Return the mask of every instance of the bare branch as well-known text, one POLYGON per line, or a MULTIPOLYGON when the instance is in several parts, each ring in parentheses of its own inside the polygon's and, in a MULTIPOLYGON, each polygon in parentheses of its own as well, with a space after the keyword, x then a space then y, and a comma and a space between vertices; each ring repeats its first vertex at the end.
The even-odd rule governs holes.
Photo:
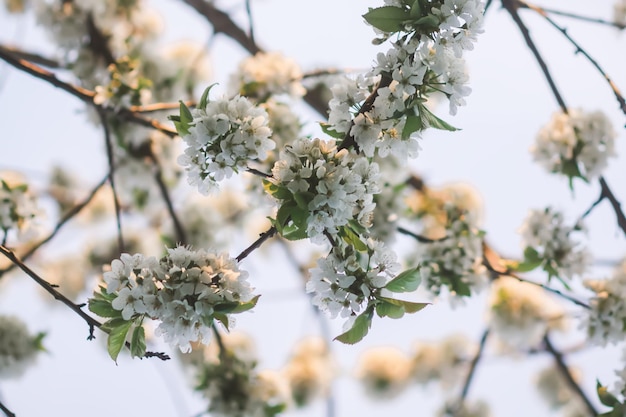
POLYGON ((16 415, 11 411, 0 401, 0 409, 6 416, 7 417, 16 417, 16 415))
POLYGON ((259 238, 237 256, 236 259, 239 263, 251 253, 258 248, 267 240, 275 235, 277 231, 276 227, 272 226, 266 231, 260 234, 259 238))

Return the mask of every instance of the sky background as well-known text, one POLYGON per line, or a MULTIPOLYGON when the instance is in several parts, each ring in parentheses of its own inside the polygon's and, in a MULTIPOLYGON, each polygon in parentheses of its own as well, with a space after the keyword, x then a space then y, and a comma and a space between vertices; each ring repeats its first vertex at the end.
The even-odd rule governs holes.
MULTIPOLYGON (((456 133, 429 131, 421 142, 422 152, 410 165, 433 187, 458 180, 476 186, 484 200, 484 227, 489 242, 502 254, 521 256, 518 229, 530 208, 556 207, 565 211, 570 221, 580 216, 599 195, 599 185, 577 182, 573 194, 563 178, 548 175, 533 161, 528 151, 539 128, 547 122, 557 106, 538 67, 507 13, 493 3, 475 50, 466 53, 473 92, 456 117, 447 116, 447 106, 440 106, 438 114, 462 130, 456 133)), ((174 361, 120 359, 117 367, 97 342, 86 342, 87 328, 81 319, 42 297, 35 284, 17 273, 11 279, 0 282, 0 312, 20 315, 33 331, 49 331, 46 341, 50 354, 40 356, 38 364, 17 381, 0 381, 0 397, 18 417, 48 415, 85 416, 192 416, 201 411, 204 403, 189 391, 187 380, 174 361)), ((107 171, 101 131, 86 123, 83 104, 47 84, 0 64, 0 170, 16 168, 41 185, 52 163, 68 166, 90 184, 99 181, 107 171)), ((278 51, 295 59, 305 71, 323 68, 369 69, 377 52, 387 49, 371 45, 373 33, 360 16, 369 8, 381 5, 375 1, 318 1, 259 0, 252 3, 257 42, 266 50, 278 51)), ((463 308, 450 310, 443 302, 399 321, 375 319, 370 335, 357 346, 332 345, 342 373, 336 384, 338 416, 376 416, 382 412, 429 416, 444 400, 438 386, 412 387, 394 401, 379 403, 368 400, 352 376, 359 353, 369 347, 391 344, 408 352, 415 340, 435 340, 458 331, 477 341, 484 327, 484 293, 463 308)), ((254 313, 240 316, 237 328, 255 336, 262 368, 279 369, 296 339, 318 331, 316 319, 295 273, 286 265, 269 268, 260 261, 267 257, 280 256, 280 246, 275 245, 262 253, 254 254, 244 264, 258 290, 265 295, 254 313)), ((604 80, 560 35, 530 11, 521 11, 569 106, 606 112, 618 132, 617 155, 626 153, 623 127, 625 120, 604 80)), ((477 374, 468 397, 490 401, 494 417, 556 416, 543 405, 532 385, 535 372, 552 361, 545 354, 519 360, 496 356, 489 350, 477 374)), ((557 18, 612 76, 618 86, 626 90, 626 34, 601 26, 557 18)), ((205 42, 210 35, 204 20, 180 1, 163 0, 147 2, 166 16, 163 44, 186 38, 205 42)), ((620 260, 626 251, 623 235, 617 231, 614 214, 605 202, 588 219, 590 249, 598 259, 620 260)), ((47 40, 30 16, 16 18, 0 11, 0 42, 42 52, 52 51, 47 40)), ((611 381, 619 359, 617 349, 584 351, 567 357, 582 369, 585 390, 593 397, 594 380, 611 381)), ((228 76, 246 54, 237 44, 221 36, 215 39, 211 52, 215 80, 225 85, 228 76)), ((543 6, 610 19, 612 1, 543 1, 543 6)), ((626 166, 619 157, 612 160, 604 176, 620 200, 626 201, 626 166)), ((224 2, 242 25, 246 25, 242 2, 224 2)), ((316 416, 323 414, 324 403, 291 415, 316 416)), ((53 245, 57 249, 73 245, 71 235, 61 234, 53 245)), ((310 124, 321 120, 314 112, 303 114, 310 124)), ((605 276, 608 271, 596 266, 589 276, 605 276)), ((332 322, 333 334, 338 334, 341 322, 332 322)), ((570 340, 556 340, 564 346, 581 338, 570 340)))

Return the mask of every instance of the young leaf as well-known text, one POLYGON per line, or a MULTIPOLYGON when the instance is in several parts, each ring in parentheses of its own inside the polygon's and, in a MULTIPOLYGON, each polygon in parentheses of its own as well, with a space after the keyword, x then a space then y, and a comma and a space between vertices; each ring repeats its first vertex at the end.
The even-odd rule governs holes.
POLYGON ((368 307, 365 311, 356 318, 352 328, 338 336, 333 340, 337 340, 345 344, 354 344, 358 342, 364 338, 367 334, 371 325, 373 313, 373 307, 368 307))
POLYGON ((405 313, 405 309, 401 306, 388 302, 384 300, 380 300, 376 305, 376 312, 379 317, 388 317, 396 319, 403 317, 405 313))
POLYGON ((223 325, 226 330, 229 330, 229 320, 226 314, 219 313, 215 313, 214 312, 213 317, 223 325))
POLYGON ((144 328, 140 325, 139 325, 134 328, 131 338, 130 347, 131 357, 142 357, 145 355, 146 349, 145 332, 144 328))
POLYGON ((366 252, 368 248, 366 244, 362 241, 360 236, 356 233, 349 227, 340 227, 339 232, 340 235, 346 243, 354 247, 357 251, 362 252, 366 252))
POLYGON ((397 275, 396 277, 386 284, 384 288, 392 292, 398 293, 415 291, 418 287, 421 281, 421 275, 418 266, 404 271, 397 275))
POLYGON ((402 132, 402 137, 407 138, 414 132, 423 130, 424 126, 420 117, 415 115, 408 115, 402 132))
POLYGON ((255 307, 259 299, 260 295, 256 295, 253 299, 247 302, 239 303, 236 308, 231 311, 231 313, 239 313, 247 311, 255 307))
POLYGON ((386 297, 378 297, 378 299, 393 305, 402 307, 405 312, 411 314, 420 311, 431 303, 418 303, 401 300, 394 299, 386 297))
POLYGON ((403 30, 403 22, 404 22, 410 19, 410 15, 408 11, 394 6, 385 6, 377 8, 371 9, 366 13, 362 17, 371 25, 382 31, 391 33, 401 31, 403 30))
POLYGON ((208 97, 210 90, 218 83, 214 83, 207 87, 204 91, 199 102, 198 107, 198 108, 203 109, 205 109, 208 102, 209 102, 208 97))
POLYGON ((338 132, 332 129, 329 124, 325 123, 319 123, 321 128, 323 132, 333 138, 338 139, 344 139, 345 135, 345 133, 338 132))
POLYGON ((421 119, 424 125, 434 128, 442 130, 452 131, 456 131, 461 130, 451 125, 434 115, 425 105, 421 104, 417 107, 419 107, 419 111, 421 119))
POLYGON ((613 408, 618 405, 621 405, 618 399, 610 393, 608 392, 607 387, 601 385, 600 381, 597 379, 596 389, 598 397, 603 405, 613 408))
POLYGON ((90 311, 97 315, 101 317, 110 318, 114 318, 118 317, 121 318, 121 311, 113 308, 111 304, 111 301, 103 299, 96 298, 92 298, 88 300, 88 307, 90 311))
POLYGON ((129 331, 133 322, 116 318, 106 322, 107 326, 110 330, 107 342, 107 349, 110 356, 115 362, 119 354, 125 343, 129 331))

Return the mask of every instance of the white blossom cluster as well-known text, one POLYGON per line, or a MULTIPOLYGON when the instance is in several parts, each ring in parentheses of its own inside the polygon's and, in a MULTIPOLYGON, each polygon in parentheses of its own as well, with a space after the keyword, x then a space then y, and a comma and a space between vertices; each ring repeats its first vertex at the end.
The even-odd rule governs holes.
POLYGON ((378 293, 394 275, 398 270, 400 265, 396 261, 396 253, 390 250, 381 242, 369 240, 367 252, 356 251, 353 247, 340 241, 332 249, 328 256, 317 261, 317 267, 310 270, 310 278, 306 285, 306 291, 313 294, 313 304, 329 314, 333 318, 339 316, 349 319, 345 327, 349 328, 351 324, 350 320, 354 319, 373 294, 378 293))
POLYGON ((591 342, 604 346, 608 343, 619 343, 624 341, 624 332, 626 320, 626 306, 624 302, 626 298, 626 262, 622 262, 613 272, 610 278, 602 280, 585 280, 584 285, 595 293, 589 304, 591 307, 583 323, 583 327, 586 328, 591 342))
POLYGON ((536 348, 548 330, 562 328, 564 324, 564 313, 561 307, 538 286, 529 283, 521 282, 512 277, 502 276, 493 283, 490 290, 488 320, 490 328, 503 344, 503 348, 536 348))
POLYGON ((522 237, 522 247, 534 249, 542 261, 543 268, 552 276, 570 279, 577 275, 582 276, 591 260, 591 255, 585 247, 581 247, 579 243, 572 239, 573 232, 584 230, 581 221, 573 227, 564 225, 564 214, 548 207, 542 210, 531 210, 520 229, 522 237))
POLYGON ((244 96, 255 97, 264 102, 269 96, 274 95, 287 94, 296 98, 303 96, 306 92, 301 83, 302 77, 302 73, 299 67, 292 59, 288 58, 277 52, 260 52, 255 55, 247 58, 241 62, 237 71, 232 75, 231 80, 234 92, 244 96))
POLYGON ((323 339, 316 337, 311 337, 302 340, 296 346, 282 372, 290 387, 291 393, 294 401, 297 406, 302 407, 308 405, 316 399, 327 395, 330 388, 331 382, 335 375, 335 365, 330 354, 328 345, 323 339))
POLYGON ((357 376, 365 388, 368 396, 380 399, 390 399, 403 393, 404 389, 408 386, 411 379, 411 361, 407 354, 394 347, 379 347, 367 350, 361 355, 357 368, 357 376))
POLYGON ((560 112, 554 113, 551 120, 539 132, 531 150, 534 160, 550 172, 561 173, 569 177, 581 176, 589 180, 598 177, 607 166, 609 157, 615 157, 615 140, 616 134, 610 121, 604 113, 598 111, 586 113, 581 110, 571 109, 567 114, 560 112))
POLYGON ((459 382, 461 378, 467 371, 468 365, 474 355, 477 349, 476 345, 465 336, 458 334, 454 334, 438 342, 428 342, 422 341, 415 343, 411 356, 412 362, 412 377, 418 384, 426 384, 432 381, 439 381, 444 388, 448 388, 459 382))
POLYGON ((274 149, 275 143, 270 137, 272 132, 268 126, 268 116, 265 110, 255 106, 245 97, 237 96, 231 99, 225 98, 207 103, 206 108, 199 108, 192 110, 193 119, 190 123, 189 134, 181 136, 188 146, 180 157, 178 162, 187 169, 189 184, 197 186, 200 193, 207 194, 217 187, 217 182, 225 178, 229 178, 240 169, 246 169, 249 160, 264 159, 268 151, 274 149))
POLYGON ((456 399, 453 401, 449 401, 442 409, 437 412, 436 417, 491 417, 493 415, 487 403, 481 400, 470 402, 464 401, 459 405, 456 399))
POLYGON ((470 295, 472 291, 479 291, 487 282, 486 270, 483 264, 482 232, 475 227, 470 213, 461 210, 448 203, 446 207, 448 225, 446 236, 431 242, 420 244, 418 248, 417 259, 420 264, 420 272, 427 291, 434 296, 440 295, 442 288, 447 287, 451 296, 458 298, 470 295))
POLYGON ((21 376, 29 366, 33 364, 39 351, 43 350, 40 344, 43 334, 33 336, 29 333, 25 324, 18 318, 11 316, 0 315, 0 378, 13 378, 21 376))
POLYGON ((346 149, 337 151, 334 141, 325 142, 319 139, 300 138, 280 152, 280 160, 276 162, 272 170, 273 180, 276 185, 285 187, 293 194, 303 193, 314 195, 308 204, 307 235, 313 242, 325 242, 324 233, 336 234, 339 226, 343 226, 355 218, 361 226, 368 227, 372 224, 374 206, 373 195, 380 191, 378 165, 359 155, 346 149))
POLYGON ((0 229, 3 233, 0 237, 0 242, 6 240, 9 232, 16 232, 19 240, 27 240, 34 237, 37 233, 39 228, 37 219, 41 216, 42 212, 37 203, 35 196, 29 190, 27 185, 10 173, 0 173, 0 229))
POLYGON ((112 308, 121 311, 123 320, 130 320, 142 315, 161 322, 156 330, 156 335, 164 337, 165 341, 185 352, 191 349, 190 342, 208 343, 216 306, 247 302, 253 299, 252 289, 247 280, 247 272, 240 270, 236 261, 225 254, 218 254, 202 250, 194 251, 185 247, 178 247, 167 250, 167 255, 159 261, 153 257, 145 257, 141 254, 122 254, 120 259, 115 259, 111 264, 111 270, 103 274, 108 293, 118 295, 112 302, 112 308))
POLYGON ((626 398, 626 349, 624 349, 622 353, 622 364, 621 369, 616 370, 615 374, 617 378, 612 388, 611 393, 616 396, 626 398))
POLYGON ((273 417, 285 409, 289 404, 291 394, 287 383, 280 373, 268 370, 257 370, 257 355, 251 339, 240 333, 232 333, 221 335, 223 350, 217 343, 211 342, 202 352, 201 357, 192 362, 196 367, 199 381, 196 388, 209 400, 208 410, 212 416, 225 417, 273 417))
MULTIPOLYGON (((584 404, 582 404, 578 396, 573 391, 561 372, 554 366, 543 369, 536 378, 536 384, 537 390, 546 403, 553 409, 561 409, 566 416, 573 416, 572 411, 576 409, 584 409, 584 404)), ((570 367, 569 371, 573 379, 579 384, 581 380, 581 374, 578 369, 570 367)))
POLYGON ((626 26, 626 0, 615 0, 613 8, 613 22, 619 25, 626 26))

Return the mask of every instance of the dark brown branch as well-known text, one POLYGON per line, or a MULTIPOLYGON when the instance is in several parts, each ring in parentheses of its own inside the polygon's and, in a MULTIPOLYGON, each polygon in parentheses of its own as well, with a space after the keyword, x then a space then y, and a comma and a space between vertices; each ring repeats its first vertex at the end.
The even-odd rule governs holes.
POLYGON ((395 229, 400 233, 409 236, 421 243, 433 243, 446 240, 449 238, 447 236, 442 238, 437 239, 433 239, 420 235, 417 234, 404 228, 404 227, 399 226, 395 229))
MULTIPOLYGON (((562 11, 543 7, 540 8, 546 13, 570 18, 582 21, 610 26, 620 29, 625 29, 626 25, 622 24, 618 22, 609 21, 604 19, 598 18, 594 18, 590 17, 569 12, 562 11)), ((519 7, 530 8, 528 4, 523 4, 519 7)), ((539 6, 533 6, 538 7, 539 6)))
MULTIPOLYGON (((87 197, 86 199, 73 207, 63 215, 50 234, 30 248, 21 257, 22 261, 24 261, 31 257, 38 249, 53 239, 63 226, 71 219, 82 211, 82 209, 90 203, 97 193, 108 180, 108 175, 96 185, 87 197)), ((10 266, 0 271, 0 278, 4 274, 12 270, 17 265, 11 264, 10 266)))
POLYGON ((552 344, 547 333, 543 339, 546 350, 551 354, 559 371, 572 391, 582 400, 591 416, 598 416, 598 413, 594 406, 578 384, 574 379, 568 367, 564 361, 563 354, 556 349, 552 344))
POLYGON ((13 54, 16 59, 22 59, 33 63, 39 65, 46 67, 55 69, 60 68, 60 64, 55 60, 42 56, 36 53, 31 52, 22 50, 8 45, 0 45, 0 49, 1 48, 10 53, 13 54))
MULTIPOLYGON (((31 278, 46 291, 59 301, 65 305, 82 318, 89 325, 89 333, 88 340, 93 340, 95 337, 93 333, 95 328, 102 330, 102 323, 83 311, 80 306, 74 303, 58 291, 57 291, 56 287, 45 280, 33 271, 26 265, 9 249, 3 245, 0 245, 0 252, 31 278)), ((171 358, 167 355, 159 352, 146 352, 144 357, 148 358, 152 357, 156 357, 162 360, 167 360, 171 358)), ((130 345, 127 341, 126 347, 130 349, 130 345)))
POLYGON ((0 409, 6 416, 7 417, 16 417, 16 415, 11 411, 0 401, 0 409))
POLYGON ((253 168, 248 167, 246 170, 246 172, 248 172, 254 175, 264 178, 272 178, 272 175, 258 170, 253 168))
POLYGON ((177 136, 177 132, 173 129, 168 127, 156 120, 144 117, 127 109, 120 109, 118 110, 94 103, 93 99, 95 95, 93 91, 59 80, 55 74, 40 67, 26 60, 15 57, 11 52, 4 47, 0 45, 0 59, 6 62, 19 70, 29 74, 50 84, 66 92, 98 110, 117 115, 122 119, 139 125, 155 129, 171 137, 177 136))
POLYGON ((455 405, 457 410, 461 408, 463 404, 467 397, 468 393, 479 363, 482 357, 483 356, 490 330, 487 327, 484 331, 481 337, 478 350, 470 362, 470 366, 464 382, 462 388, 460 395, 456 404, 455 405))
POLYGON ((622 231, 626 234, 626 217, 623 212, 621 208, 621 203, 618 201, 606 182, 605 177, 600 177, 599 181, 602 190, 601 194, 610 201, 612 207, 616 215, 618 225, 622 231))
MULTIPOLYGON (((253 56, 260 52, 265 52, 254 41, 232 20, 228 14, 217 8, 211 3, 203 0, 182 0, 187 4, 197 11, 201 15, 205 17, 212 26, 215 34, 221 33, 229 37, 235 41, 253 56)), ((303 99, 310 106, 322 116, 327 117, 328 103, 323 100, 318 93, 312 90, 307 92, 303 99)))
POLYGON ((518 27, 524 38, 527 45, 531 51, 539 65, 549 85, 556 100, 564 113, 567 114, 568 110, 566 105, 557 87, 547 66, 530 35, 529 30, 520 17, 518 13, 518 9, 523 2, 516 0, 502 0, 503 7, 507 10, 518 27))
MULTIPOLYGON (((138 106, 130 106, 128 110, 133 113, 148 113, 161 111, 168 110, 178 110, 180 106, 179 102, 174 103, 155 103, 146 105, 138 106)), ((194 107, 198 104, 194 101, 189 101, 191 100, 182 102, 189 108, 194 107)))
POLYGON ((113 196, 116 221, 117 225, 118 247, 119 254, 125 252, 125 248, 121 222, 121 207, 114 178, 115 174, 115 162, 112 143, 108 121, 105 113, 103 110, 99 109, 98 113, 100 117, 104 132, 104 136, 109 170, 108 177, 113 196))
POLYGON ((601 67, 596 60, 589 55, 568 33, 567 30, 559 25, 547 15, 546 10, 540 7, 529 4, 520 0, 520 4, 535 11, 539 14, 556 29, 563 34, 564 37, 576 48, 575 52, 576 54, 581 53, 603 77, 607 82, 619 104, 619 106, 624 115, 626 115, 626 101, 616 85, 606 72, 601 67))
POLYGON ((251 4, 250 0, 245 0, 245 4, 246 12, 248 18, 249 30, 249 37, 252 43, 256 44, 255 40, 254 29, 254 25, 253 21, 251 8, 251 4))
POLYGON ((276 227, 272 226, 266 231, 260 234, 259 238, 237 256, 236 259, 239 263, 251 253, 258 248, 267 240, 275 235, 277 231, 276 227))
POLYGON ((163 174, 160 163, 154 154, 150 151, 150 156, 155 168, 154 178, 161 193, 162 198, 165 203, 174 227, 177 241, 182 245, 186 244, 187 240, 186 232, 174 208, 172 200, 163 178, 163 174))

